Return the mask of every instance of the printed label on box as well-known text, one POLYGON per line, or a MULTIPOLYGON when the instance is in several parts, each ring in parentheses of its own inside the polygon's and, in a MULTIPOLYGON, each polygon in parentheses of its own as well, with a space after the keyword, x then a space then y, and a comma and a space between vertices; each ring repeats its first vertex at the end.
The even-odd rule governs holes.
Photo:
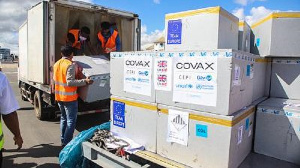
POLYGON ((147 96, 151 96, 151 92, 152 74, 152 56, 145 54, 143 56, 133 55, 124 56, 124 91, 127 92, 143 95, 147 96))
POLYGON ((254 64, 249 64, 247 65, 246 76, 250 77, 250 79, 253 79, 254 73, 254 64))
POLYGON ((241 69, 239 65, 235 64, 235 71, 234 76, 233 85, 237 86, 241 85, 241 80, 240 76, 241 72, 241 69))
POLYGON ((217 58, 212 57, 208 57, 204 59, 202 57, 201 59, 193 57, 174 57, 174 64, 173 87, 173 101, 178 102, 201 105, 210 106, 216 106, 217 96, 217 58))
POLYGON ((125 128, 125 103, 116 101, 113 101, 113 125, 120 127, 125 128))
POLYGON ((108 80, 100 80, 100 84, 99 85, 100 87, 104 87, 107 81, 108 80))
POLYGON ((168 22, 167 39, 167 44, 181 44, 182 27, 182 21, 180 20, 169 20, 168 22))
POLYGON ((207 138, 208 134, 207 125, 196 124, 196 136, 201 137, 207 138))
POLYGON ((248 135, 248 137, 250 137, 252 133, 252 130, 250 128, 248 135))
POLYGON ((250 119, 248 117, 246 120, 245 129, 248 130, 249 126, 249 125, 250 121, 249 123, 250 119))
POLYGON ((171 91, 172 87, 172 76, 171 78, 172 72, 172 58, 168 57, 164 57, 162 58, 156 58, 154 62, 154 85, 156 90, 158 90, 171 91))
POLYGON ((238 129, 238 134, 237 145, 238 145, 242 142, 243 134, 243 125, 241 125, 238 129))
POLYGON ((260 45, 260 38, 257 38, 256 41, 256 46, 259 47, 260 45))
POLYGON ((169 109, 168 123, 168 127, 167 142, 174 142, 183 145, 187 146, 188 138, 189 119, 189 113, 175 110, 169 109))

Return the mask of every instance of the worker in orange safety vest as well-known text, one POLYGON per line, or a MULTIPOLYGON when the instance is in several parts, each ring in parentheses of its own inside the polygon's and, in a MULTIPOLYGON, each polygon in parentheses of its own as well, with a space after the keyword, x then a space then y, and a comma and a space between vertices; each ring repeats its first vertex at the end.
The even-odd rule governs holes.
POLYGON ((85 26, 80 29, 81 30, 77 29, 71 29, 68 31, 66 44, 71 44, 74 49, 74 55, 82 55, 86 54, 84 53, 85 45, 87 45, 92 55, 95 55, 96 53, 91 44, 89 34, 90 36, 90 29, 87 27, 85 26))
POLYGON ((117 31, 117 30, 112 29, 110 23, 108 22, 102 22, 101 25, 101 31, 97 34, 98 40, 98 44, 97 48, 100 54, 109 55, 110 52, 119 51, 121 51, 121 43, 120 39, 119 34, 117 31))
POLYGON ((62 58, 54 64, 53 73, 53 78, 55 86, 55 99, 58 103, 61 113, 60 127, 61 131, 61 143, 63 147, 65 145, 72 140, 76 122, 77 118, 78 108, 78 102, 77 100, 78 96, 77 91, 77 87, 88 85, 94 83, 90 78, 80 79, 76 79, 76 64, 72 62, 73 54, 73 50, 74 50, 72 46, 66 45, 61 48, 61 52, 62 58))

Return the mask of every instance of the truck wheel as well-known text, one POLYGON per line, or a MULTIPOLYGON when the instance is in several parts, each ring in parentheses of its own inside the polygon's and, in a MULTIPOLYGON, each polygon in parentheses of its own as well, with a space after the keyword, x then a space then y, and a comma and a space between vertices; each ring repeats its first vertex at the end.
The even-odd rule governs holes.
POLYGON ((44 120, 48 119, 48 115, 45 111, 45 109, 43 109, 44 105, 44 101, 43 103, 42 98, 40 94, 40 91, 36 90, 38 91, 35 91, 34 98, 34 106, 36 117, 40 120, 44 120))

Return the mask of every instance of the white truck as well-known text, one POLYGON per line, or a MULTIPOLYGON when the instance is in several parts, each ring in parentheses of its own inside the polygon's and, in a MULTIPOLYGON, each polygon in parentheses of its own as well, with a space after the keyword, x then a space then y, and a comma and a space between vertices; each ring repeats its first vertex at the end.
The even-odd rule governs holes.
MULTIPOLYGON (((62 0, 45 0, 38 3, 29 10, 27 21, 20 27, 19 32, 19 87, 23 100, 29 100, 34 106, 36 117, 41 120, 45 120, 53 118, 57 110, 57 106, 52 92, 53 80, 52 82, 53 73, 52 69, 55 62, 61 58, 60 50, 61 46, 65 44, 68 30, 76 28, 79 29, 84 26, 89 27, 91 32, 90 39, 92 46, 97 46, 97 33, 99 32, 101 22, 106 21, 110 22, 118 30, 122 45, 122 51, 135 51, 140 50, 141 24, 140 20, 137 14, 120 10, 112 9, 97 5, 78 1, 62 0)), ((97 112, 101 109, 109 108, 109 100, 104 101, 102 100, 89 103, 79 100, 79 111, 97 112)), ((86 55, 90 55, 89 51, 85 51, 86 55)))

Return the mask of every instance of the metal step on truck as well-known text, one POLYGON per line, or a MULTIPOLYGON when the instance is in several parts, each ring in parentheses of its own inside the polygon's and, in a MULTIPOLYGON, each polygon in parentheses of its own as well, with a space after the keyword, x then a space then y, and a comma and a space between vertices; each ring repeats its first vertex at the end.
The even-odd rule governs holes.
MULTIPOLYGON (((114 29, 118 31, 122 46, 120 51, 135 51, 140 50, 141 25, 138 15, 133 13, 109 8, 84 2, 65 0, 47 0, 38 3, 28 10, 28 16, 26 21, 19 29, 19 70, 18 78, 21 95, 23 100, 29 100, 34 106, 36 117, 41 120, 47 120, 55 117, 58 109, 53 92, 53 73, 52 69, 55 62, 61 58, 60 48, 66 43, 67 32, 71 29, 79 29, 84 26, 90 27, 90 41, 93 47, 97 47, 97 34, 100 30, 101 22, 106 21, 110 22, 114 29)), ((96 100, 91 100, 79 98, 79 114, 81 114, 105 111, 109 111, 110 88, 108 83, 104 89, 94 90, 86 93, 95 92, 99 95, 105 95, 96 100)), ((101 70, 102 65, 99 61, 99 56, 92 56, 88 49, 84 51, 86 60, 92 60, 94 65, 88 65, 86 69, 91 69, 91 67, 96 67, 95 70, 101 70)), ((101 78, 94 77, 94 85, 103 85, 101 78)), ((109 62, 105 69, 107 72, 106 82, 109 82, 109 62)), ((76 56, 78 61, 83 60, 80 56, 76 56)))

